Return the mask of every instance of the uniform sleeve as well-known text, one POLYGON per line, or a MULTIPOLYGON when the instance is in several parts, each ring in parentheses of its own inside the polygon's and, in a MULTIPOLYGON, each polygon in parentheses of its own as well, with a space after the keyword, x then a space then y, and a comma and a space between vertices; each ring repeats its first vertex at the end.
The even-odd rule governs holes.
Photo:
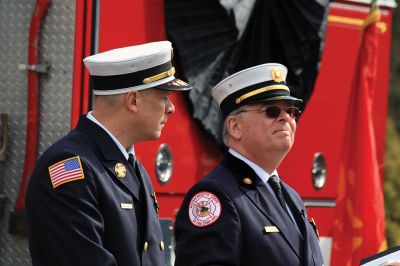
POLYGON ((82 165, 84 178, 68 182, 53 188, 49 175, 48 164, 44 163, 39 163, 32 176, 26 194, 26 205, 29 223, 29 243, 33 265, 100 265, 111 266, 117 264, 112 254, 103 247, 104 229, 102 217, 100 212, 101 204, 98 200, 96 186, 91 169, 83 160, 82 165))
POLYGON ((177 215, 175 227, 176 249, 176 253, 175 266, 220 265, 240 265, 241 252, 242 241, 240 220, 233 203, 229 196, 220 189, 223 186, 209 182, 202 182, 193 187, 186 196, 177 215), (214 221, 213 219, 219 214, 218 218, 214 221), (218 205, 221 211, 218 214, 218 205))

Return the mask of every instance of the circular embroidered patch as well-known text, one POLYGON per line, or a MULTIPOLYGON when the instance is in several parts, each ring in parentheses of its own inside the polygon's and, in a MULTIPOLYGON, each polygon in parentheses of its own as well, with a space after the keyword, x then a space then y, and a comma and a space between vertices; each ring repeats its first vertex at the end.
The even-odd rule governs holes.
POLYGON ((192 224, 198 227, 204 227, 209 225, 215 222, 220 216, 222 211, 221 202, 213 193, 204 191, 198 193, 193 196, 190 202, 189 207, 189 217, 192 224))

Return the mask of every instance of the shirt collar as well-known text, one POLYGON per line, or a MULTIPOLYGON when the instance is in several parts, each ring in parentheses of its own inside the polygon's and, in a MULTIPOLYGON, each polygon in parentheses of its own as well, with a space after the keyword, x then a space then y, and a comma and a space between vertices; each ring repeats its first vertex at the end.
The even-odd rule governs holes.
POLYGON ((270 176, 275 175, 278 177, 278 182, 279 180, 279 176, 277 172, 277 170, 275 170, 270 174, 263 169, 259 166, 246 158, 233 149, 231 148, 229 148, 229 153, 230 153, 237 158, 245 162, 250 167, 254 170, 257 175, 261 178, 264 183, 267 183, 270 177, 270 176))
POLYGON ((116 144, 126 159, 128 160, 129 156, 129 154, 135 155, 134 145, 131 146, 126 150, 122 145, 107 128, 103 125, 92 115, 92 111, 91 111, 87 114, 87 118, 95 123, 107 132, 112 139, 116 144))

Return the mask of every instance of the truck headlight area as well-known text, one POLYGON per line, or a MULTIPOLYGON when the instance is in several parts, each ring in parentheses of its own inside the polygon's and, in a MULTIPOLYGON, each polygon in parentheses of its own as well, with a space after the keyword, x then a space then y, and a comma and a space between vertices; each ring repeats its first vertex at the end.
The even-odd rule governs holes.
POLYGON ((315 153, 314 156, 312 166, 312 178, 314 187, 318 190, 322 189, 325 186, 327 173, 326 168, 326 162, 324 156, 320 153, 315 153))
POLYGON ((164 185, 165 184, 171 179, 173 171, 173 159, 171 151, 168 145, 166 144, 161 144, 157 152, 156 157, 156 161, 155 165, 156 171, 156 175, 159 182, 164 185))

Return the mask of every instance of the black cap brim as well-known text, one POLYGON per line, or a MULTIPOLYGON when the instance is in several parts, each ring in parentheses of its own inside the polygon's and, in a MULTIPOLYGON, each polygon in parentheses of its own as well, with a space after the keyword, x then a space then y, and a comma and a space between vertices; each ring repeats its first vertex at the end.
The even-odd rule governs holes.
POLYGON ((282 101, 287 102, 293 104, 298 108, 301 110, 303 107, 303 101, 304 100, 300 99, 290 96, 275 96, 277 97, 267 98, 269 99, 260 100, 252 102, 252 103, 265 102, 271 102, 282 101))
POLYGON ((266 99, 262 99, 254 101, 255 102, 262 102, 279 101, 286 101, 293 102, 293 103, 301 105, 303 102, 303 100, 301 99, 296 98, 291 96, 285 95, 287 96, 279 96, 271 97, 266 99))

